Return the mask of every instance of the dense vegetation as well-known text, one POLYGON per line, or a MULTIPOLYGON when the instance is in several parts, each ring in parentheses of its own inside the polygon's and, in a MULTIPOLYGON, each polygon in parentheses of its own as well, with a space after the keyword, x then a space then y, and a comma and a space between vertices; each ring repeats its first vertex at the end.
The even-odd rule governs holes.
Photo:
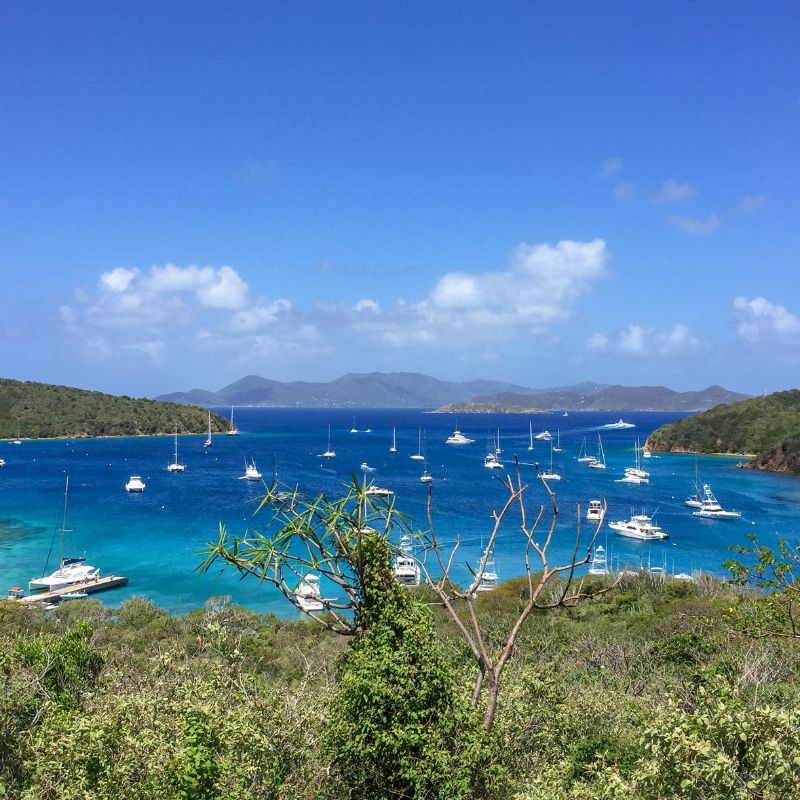
MULTIPOLYGON (((314 624, 260 616, 219 600, 183 617, 173 617, 137 598, 112 611, 93 600, 68 602, 52 613, 0 601, 0 796, 22 800, 127 800, 306 798, 316 800, 356 797, 470 797, 524 800, 756 800, 796 797, 800 783, 800 646, 796 639, 737 636, 733 613, 756 602, 729 585, 709 580, 693 584, 645 575, 627 577, 614 591, 571 609, 536 614, 528 620, 505 678, 495 729, 481 741, 463 696, 471 691, 473 667, 452 621, 439 607, 428 607, 426 591, 391 593, 368 637, 351 644, 314 624), (382 785, 382 774, 393 776, 392 785, 382 785)), ((517 579, 478 599, 491 621, 487 636, 501 636, 523 600, 525 584, 517 579)))
MULTIPOLYGON (((207 411, 197 407, 133 398, 40 383, 0 379, 0 438, 12 438, 18 436, 26 438, 82 437, 168 434, 177 428, 179 433, 204 433, 207 429, 207 411)), ((219 432, 227 430, 228 421, 216 414, 212 414, 212 430, 219 432)))
POLYGON ((800 390, 791 390, 751 399, 729 405, 720 405, 702 414, 660 428, 648 437, 647 446, 652 450, 697 453, 727 453, 756 455, 749 465, 757 468, 800 473, 800 390))

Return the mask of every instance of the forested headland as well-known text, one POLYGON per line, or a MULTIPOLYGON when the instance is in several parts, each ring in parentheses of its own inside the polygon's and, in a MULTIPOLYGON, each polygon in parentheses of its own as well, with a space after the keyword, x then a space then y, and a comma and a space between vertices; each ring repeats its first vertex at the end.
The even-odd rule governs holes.
POLYGON ((649 436, 646 445, 649 449, 658 451, 708 454, 712 453, 746 455, 751 458, 748 466, 760 469, 800 474, 800 390, 790 390, 727 405, 719 405, 701 414, 683 419, 658 429, 649 436))
MULTIPOLYGON (((0 379, 0 439, 21 438, 42 438, 120 436, 171 434, 177 429, 179 434, 189 433, 200 434, 208 430, 208 412, 200 407, 122 396, 42 383, 0 379)), ((227 431, 228 421, 219 415, 211 413, 212 432, 227 431)))

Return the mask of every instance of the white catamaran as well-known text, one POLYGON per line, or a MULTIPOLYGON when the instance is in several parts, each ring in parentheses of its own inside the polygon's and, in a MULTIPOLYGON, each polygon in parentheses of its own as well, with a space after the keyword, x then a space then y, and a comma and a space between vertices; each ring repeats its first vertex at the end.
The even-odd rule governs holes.
POLYGON ((82 557, 64 557, 64 546, 65 534, 70 531, 66 528, 67 514, 67 505, 69 482, 69 477, 66 477, 60 541, 60 553, 59 568, 49 575, 29 581, 29 591, 33 592, 46 591, 51 591, 71 585, 91 581, 99 577, 99 569, 89 565, 85 564, 86 559, 82 557))

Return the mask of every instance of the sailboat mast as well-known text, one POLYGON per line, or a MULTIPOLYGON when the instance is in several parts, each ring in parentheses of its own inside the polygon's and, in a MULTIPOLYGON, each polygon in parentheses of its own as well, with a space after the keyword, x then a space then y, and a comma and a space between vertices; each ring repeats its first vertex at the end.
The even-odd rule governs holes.
POLYGON ((59 566, 63 566, 64 554, 64 538, 66 530, 67 518, 67 503, 69 480, 69 476, 67 476, 65 484, 64 503, 62 522, 60 546, 60 553, 59 566))

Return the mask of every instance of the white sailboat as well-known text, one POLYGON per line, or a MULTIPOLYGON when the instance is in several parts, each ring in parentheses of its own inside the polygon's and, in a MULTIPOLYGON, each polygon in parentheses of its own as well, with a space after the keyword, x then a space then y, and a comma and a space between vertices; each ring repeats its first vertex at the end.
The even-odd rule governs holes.
POLYGON ((640 456, 640 450, 639 442, 638 438, 634 449, 635 455, 635 466, 631 467, 625 468, 623 477, 614 482, 619 482, 638 485, 649 483, 649 473, 641 468, 639 454, 640 456))
POLYGON ((498 455, 501 451, 497 443, 496 439, 493 448, 491 442, 488 445, 487 453, 484 459, 484 467, 490 469, 502 469, 504 465, 499 460, 498 455))
POLYGON ((540 476, 543 481, 561 481, 561 475, 553 471, 553 454, 554 450, 552 440, 551 438, 551 452, 550 465, 549 469, 541 473, 540 476))
POLYGON ((331 427, 329 423, 328 430, 328 440, 327 447, 326 451, 319 455, 324 458, 332 458, 336 457, 336 453, 332 450, 331 443, 331 427))
POLYGON ((606 469, 606 465, 605 456, 600 435, 598 432, 598 456, 590 460, 588 467, 595 469, 606 469))
POLYGON ((66 527, 69 477, 66 477, 60 543, 60 551, 59 568, 49 575, 29 581, 29 592, 52 591, 67 586, 91 581, 99 577, 99 569, 84 563, 86 559, 82 557, 74 558, 68 558, 64 556, 64 548, 65 534, 70 531, 66 527))
POLYGON ((528 451, 533 451, 534 449, 533 437, 532 428, 532 421, 529 420, 529 442, 528 451))
POLYGON ((420 483, 426 484, 431 483, 433 480, 432 476, 429 473, 427 469, 427 461, 428 460, 424 459, 424 463, 423 472, 420 478, 420 483))
POLYGON ((593 456, 587 455, 587 440, 585 436, 584 438, 577 459, 578 462, 583 463, 589 463, 597 459, 593 456))
POLYGON ((393 427, 393 434, 392 445, 389 450, 390 453, 395 453, 397 452, 396 441, 396 427, 393 427))
POLYGON ((411 460, 424 460, 424 457, 422 453, 422 448, 421 444, 422 440, 421 426, 419 429, 418 451, 416 454, 412 454, 410 457, 411 460))
POLYGON ((186 466, 178 460, 178 439, 177 428, 175 429, 174 444, 174 457, 172 463, 168 464, 167 470, 172 473, 179 472, 184 472, 186 466))
POLYGON ((206 440, 203 445, 204 448, 209 448, 213 446, 212 440, 211 417, 210 409, 208 412, 208 435, 206 440))
POLYGON ((226 433, 226 435, 232 436, 241 434, 240 433, 239 429, 235 426, 234 421, 234 408, 232 405, 231 410, 230 425, 229 429, 226 433))
POLYGON ((561 429, 557 430, 557 443, 555 447, 553 448, 554 452, 560 452, 563 450, 560 446, 560 430, 561 429))

